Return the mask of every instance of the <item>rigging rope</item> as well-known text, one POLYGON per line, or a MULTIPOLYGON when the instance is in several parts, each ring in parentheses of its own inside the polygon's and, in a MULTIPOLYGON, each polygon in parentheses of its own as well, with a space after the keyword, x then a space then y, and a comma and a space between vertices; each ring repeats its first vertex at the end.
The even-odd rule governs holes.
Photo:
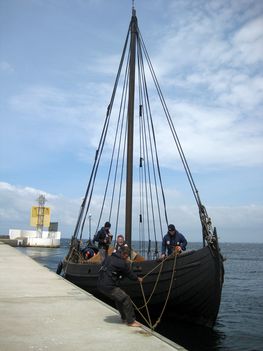
MULTIPOLYGON (((139 102, 140 161, 139 173, 140 189, 140 211, 139 220, 140 236, 144 237, 144 231, 148 232, 148 253, 150 253, 151 239, 152 233, 155 240, 155 254, 158 255, 157 234, 157 226, 159 222, 160 232, 163 238, 162 219, 168 226, 168 217, 157 149, 156 139, 148 90, 146 82, 146 76, 143 62, 145 58, 169 126, 195 199, 199 208, 199 213, 203 229, 203 236, 207 242, 212 239, 211 228, 211 222, 208 216, 205 208, 202 204, 180 142, 156 76, 145 45, 136 21, 137 56, 138 68, 139 102), (160 199, 162 198, 162 203, 163 213, 161 213, 160 199)), ((76 238, 80 230, 80 239, 82 239, 84 227, 89 210, 94 189, 97 174, 109 127, 113 106, 127 51, 128 42, 131 32, 131 21, 126 38, 110 102, 107 111, 102 133, 100 139, 87 189, 80 210, 76 226, 74 231, 73 238, 76 238)), ((105 208, 107 195, 109 190, 111 174, 114 173, 108 220, 112 216, 114 197, 118 198, 117 202, 118 206, 116 229, 117 230, 120 212, 121 185, 120 188, 119 196, 115 195, 121 144, 126 139, 122 137, 124 121, 125 110, 127 102, 128 76, 130 56, 129 50, 125 69, 123 90, 122 91, 116 130, 105 189, 97 225, 97 231, 105 208), (115 173, 113 170, 113 162, 116 162, 115 167, 115 173), (116 152, 117 160, 113 160, 116 152)), ((121 169, 121 184, 123 180, 123 170, 124 158, 121 169)))
MULTIPOLYGON (((150 224, 152 225, 155 242, 155 254, 158 255, 157 236, 157 220, 159 224, 162 235, 162 217, 168 227, 168 217, 157 149, 155 132, 146 80, 143 55, 145 56, 169 126, 194 196, 198 206, 201 220, 207 241, 211 238, 211 222, 201 201, 172 120, 165 101, 146 48, 137 25, 136 26, 138 74, 139 96, 139 118, 140 152, 139 156, 140 206, 139 226, 143 236, 146 229, 148 233, 149 253, 151 244, 150 231, 150 224), (161 200, 163 203, 164 213, 161 213, 161 200), (157 205, 157 215, 155 215, 155 205, 157 205), (150 212, 152 219, 151 223, 150 212)), ((127 120, 125 121, 125 112, 127 104, 128 79, 130 55, 129 51, 125 70, 123 87, 121 95, 121 101, 118 113, 116 133, 114 139, 104 195, 97 225, 97 231, 103 214, 110 183, 110 177, 113 172, 113 184, 108 218, 111 219, 114 201, 117 202, 115 241, 116 237, 121 207, 121 199, 124 170, 126 146, 125 145, 121 156, 121 144, 126 145, 127 134, 127 120), (119 190, 115 200, 115 190, 117 186, 117 178, 119 166, 121 162, 119 190), (114 170, 114 157, 116 152, 117 156, 114 170)), ((150 294, 146 297, 142 282, 140 286, 144 304, 138 307, 133 303, 135 308, 152 330, 159 324, 167 306, 175 278, 177 258, 176 252, 163 260, 144 276, 143 280, 159 268, 157 278, 154 283, 150 294), (166 297, 159 316, 153 325, 148 307, 158 286, 165 261, 170 258, 174 257, 170 281, 166 297), (145 308, 147 319, 141 312, 145 308)), ((126 38, 112 94, 106 115, 103 128, 86 192, 81 207, 71 243, 71 248, 67 257, 64 271, 66 275, 68 265, 71 259, 75 260, 74 256, 79 254, 80 242, 74 243, 80 229, 80 240, 82 236, 94 189, 96 177, 105 144, 114 103, 127 49, 129 34, 131 30, 130 26, 126 38)))
POLYGON ((215 239, 212 232, 212 228, 211 221, 207 214, 205 207, 202 205, 200 197, 196 186, 194 181, 182 147, 176 131, 170 114, 164 98, 158 81, 154 70, 147 50, 140 32, 138 27, 138 33, 141 43, 142 48, 146 59, 157 91, 165 114, 176 145, 177 149, 188 179, 191 188, 195 199, 199 209, 199 214, 203 229, 203 244, 205 245, 204 239, 209 242, 215 239))
POLYGON ((190 170, 187 162, 180 142, 174 126, 167 106, 165 101, 158 81, 153 67, 147 50, 142 37, 141 34, 138 28, 138 31, 142 45, 141 45, 145 55, 155 86, 165 113, 168 123, 173 134, 174 140, 177 147, 178 151, 189 181, 191 187, 195 198, 198 205, 200 204, 200 200, 198 194, 197 188, 196 187, 190 170))
POLYGON ((124 117, 123 113, 127 99, 128 83, 128 63, 127 61, 126 66, 123 88, 118 116, 117 126, 115 135, 110 164, 105 190, 100 213, 98 220, 97 228, 96 231, 98 230, 101 219, 103 212, 106 198, 112 169, 117 141, 118 134, 120 122, 121 124, 120 133, 117 156, 115 170, 115 174, 113 183, 113 187, 109 212, 108 220, 111 221, 111 216, 113 204, 114 196, 114 189, 115 189, 117 173, 119 160, 119 155, 121 142, 121 138, 123 127, 124 117), (121 116, 122 114, 122 118, 121 120, 121 116))
MULTIPOLYGON (((138 36, 138 66, 141 73, 139 78, 139 82, 142 86, 141 90, 142 90, 143 94, 142 95, 144 99, 145 103, 145 109, 142 109, 143 116, 146 115, 147 127, 148 134, 150 146, 152 167, 152 172, 154 180, 155 188, 155 196, 157 207, 157 211, 159 219, 160 233, 162 233, 162 223, 161 216, 159 195, 158 191, 157 178, 158 173, 158 179, 161 190, 162 197, 163 201, 163 207, 166 224, 168 227, 168 219, 165 199, 163 185, 162 180, 159 163, 155 133, 150 104, 147 86, 146 81, 146 77, 144 68, 143 57, 141 47, 140 39, 138 36), (157 169, 157 174, 155 173, 157 169)), ((157 242, 155 226, 154 225, 155 237, 155 247, 156 247, 155 251, 157 254, 157 242)), ((147 139, 146 128, 145 129, 145 140, 147 139)))
POLYGON ((109 123, 109 118, 111 114, 112 109, 121 72, 124 59, 128 41, 130 29, 130 25, 127 33, 125 42, 118 70, 109 106, 108 107, 105 121, 102 134, 99 142, 99 146, 96 152, 95 160, 93 166, 92 172, 90 178, 86 192, 81 208, 76 227, 73 236, 75 238, 78 234, 80 225, 82 221, 80 240, 82 237, 84 226, 89 208, 92 194, 94 186, 95 179, 100 159, 104 145, 108 127, 109 123), (86 206, 86 213, 82 222, 83 214, 86 206), (89 199, 88 204, 86 204, 88 195, 89 195, 89 199), (91 188, 92 179, 94 181, 91 188), (99 158, 98 156, 99 153, 99 158))

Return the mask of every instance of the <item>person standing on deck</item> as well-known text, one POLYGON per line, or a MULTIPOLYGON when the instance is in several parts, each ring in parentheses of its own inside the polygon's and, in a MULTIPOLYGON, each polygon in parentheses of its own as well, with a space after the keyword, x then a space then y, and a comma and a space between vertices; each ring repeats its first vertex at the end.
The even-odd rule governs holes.
POLYGON ((176 230, 175 226, 171 223, 168 227, 168 231, 166 235, 163 237, 162 244, 162 253, 161 257, 164 258, 166 254, 166 250, 168 255, 171 255, 175 249, 177 253, 181 253, 181 252, 186 250, 187 242, 183 234, 176 230))
POLYGON ((100 253, 103 259, 108 253, 108 250, 110 245, 112 241, 112 235, 110 232, 111 225, 110 222, 105 222, 104 227, 101 228, 94 237, 93 242, 96 241, 98 242, 98 247, 100 251, 100 253))
POLYGON ((123 276, 135 281, 142 282, 143 278, 139 277, 132 271, 130 266, 127 261, 129 254, 129 248, 124 246, 118 251, 114 253, 110 256, 106 256, 103 264, 100 270, 98 280, 97 287, 100 292, 114 301, 122 319, 129 326, 134 327, 138 327, 141 325, 135 319, 135 314, 131 299, 128 294, 122 290, 119 286, 119 282, 123 276))

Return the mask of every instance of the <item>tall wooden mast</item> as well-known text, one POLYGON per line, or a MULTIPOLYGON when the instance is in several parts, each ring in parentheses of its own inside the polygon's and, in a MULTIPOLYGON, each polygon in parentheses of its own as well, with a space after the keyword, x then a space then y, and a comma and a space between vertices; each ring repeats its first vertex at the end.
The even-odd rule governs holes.
POLYGON ((132 221, 132 207, 133 177, 133 149, 134 127, 134 103, 135 81, 135 64, 136 48, 137 26, 137 21, 136 12, 133 6, 132 15, 130 27, 131 32, 130 47, 129 77, 129 87, 128 114, 127 116, 128 120, 127 151, 126 188, 126 204, 125 227, 125 237, 127 244, 131 247, 132 221))

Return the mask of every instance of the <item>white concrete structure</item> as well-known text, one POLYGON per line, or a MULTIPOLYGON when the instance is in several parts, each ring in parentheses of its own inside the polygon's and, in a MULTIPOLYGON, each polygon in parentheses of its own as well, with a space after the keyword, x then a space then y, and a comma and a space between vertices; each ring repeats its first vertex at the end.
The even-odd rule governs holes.
POLYGON ((59 247, 60 245, 61 232, 57 231, 55 232, 45 231, 39 232, 36 230, 28 230, 14 229, 10 229, 9 232, 9 238, 12 239, 27 239, 26 242, 26 246, 48 247, 59 247))

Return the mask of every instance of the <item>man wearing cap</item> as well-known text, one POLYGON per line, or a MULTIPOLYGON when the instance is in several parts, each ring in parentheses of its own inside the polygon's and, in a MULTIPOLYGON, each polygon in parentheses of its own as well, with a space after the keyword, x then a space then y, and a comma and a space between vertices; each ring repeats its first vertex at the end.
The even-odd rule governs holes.
POLYGON ((131 280, 142 282, 143 278, 139 277, 133 272, 129 263, 127 262, 130 252, 129 248, 123 245, 119 250, 111 255, 106 257, 100 270, 98 279, 97 286, 100 292, 108 297, 114 301, 122 319, 127 325, 133 327, 137 327, 141 325, 135 319, 135 314, 131 299, 127 293, 119 287, 119 283, 124 276, 131 280))
POLYGON ((110 243, 111 244, 113 235, 110 232, 111 225, 110 222, 105 222, 104 226, 101 228, 95 236, 94 239, 94 241, 98 241, 98 247, 103 258, 107 254, 110 243))
POLYGON ((166 235, 163 237, 162 246, 162 253, 161 257, 164 258, 166 254, 166 249, 167 251, 167 255, 171 255, 175 249, 177 253, 181 253, 181 251, 185 251, 186 250, 187 242, 183 234, 182 234, 177 230, 173 224, 168 225, 168 231, 166 235))

